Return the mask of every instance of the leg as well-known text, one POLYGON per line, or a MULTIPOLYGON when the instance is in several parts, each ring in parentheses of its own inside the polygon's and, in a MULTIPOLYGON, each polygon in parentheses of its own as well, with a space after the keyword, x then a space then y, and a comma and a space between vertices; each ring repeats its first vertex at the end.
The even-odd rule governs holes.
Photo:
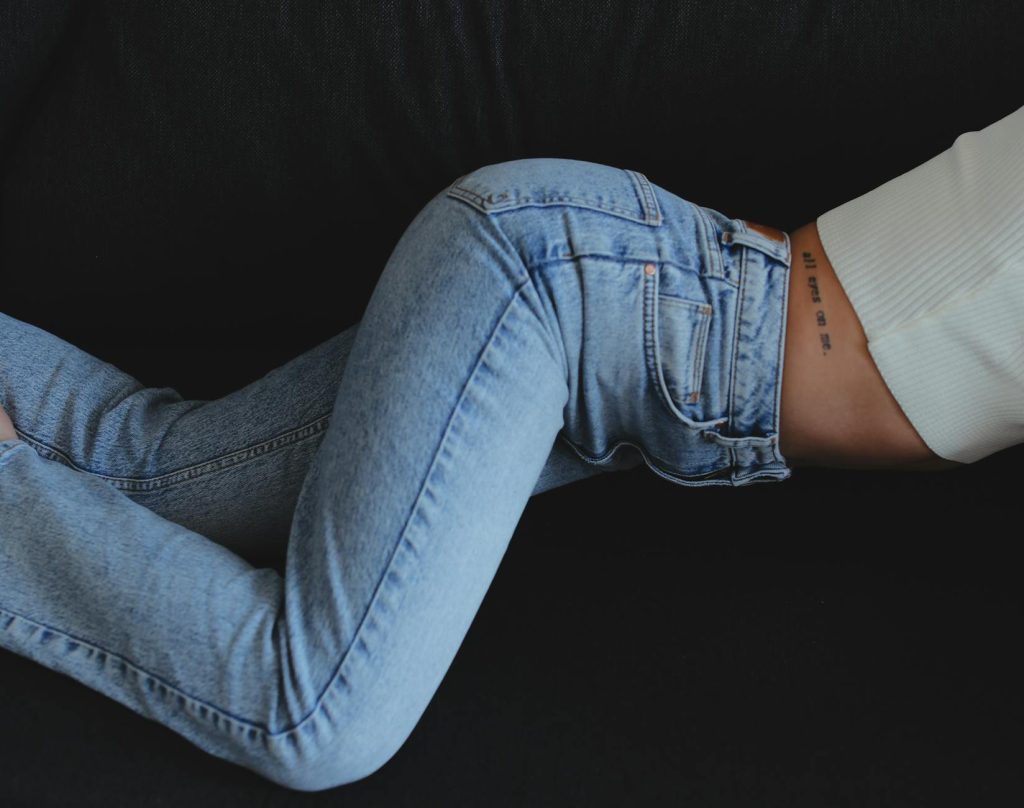
MULTIPOLYGON (((29 441, 0 442, 0 644, 68 675, 186 737, 204 750, 301 791, 333 787, 366 776, 392 756, 417 723, 467 632, 558 435, 569 395, 564 352, 529 273, 489 218, 441 193, 412 222, 393 252, 368 305, 338 387, 333 411, 299 492, 289 532, 285 573, 255 568, 221 545, 140 505, 101 477, 43 457, 29 441)), ((106 445, 134 445, 142 437, 129 427, 131 406, 110 409, 100 425, 72 415, 81 430, 64 434, 86 463, 107 457, 106 445)), ((144 437, 158 442, 200 404, 191 404, 144 437)), ((192 437, 215 457, 222 450, 218 429, 192 437)), ((290 426, 303 426, 323 414, 298 407, 286 414, 290 426)), ((144 474, 153 455, 135 447, 144 474)))
MULTIPOLYGON (((114 366, 37 327, 0 313, 0 407, 6 408, 20 437, 43 457, 102 480, 141 505, 252 560, 284 559, 289 525, 302 483, 329 424, 335 396, 358 330, 357 323, 242 388, 214 401, 184 401, 173 388, 148 388, 114 366)), ((600 472, 558 441, 536 483, 535 494, 588 477, 600 472)))
MULTIPOLYGON (((756 435, 774 412, 772 376, 781 331, 776 294, 763 316, 753 303, 780 269, 752 256, 708 251, 704 216, 679 199, 670 228, 657 205, 671 202, 640 175, 578 161, 539 159, 486 168, 430 201, 400 238, 369 301, 339 384, 332 414, 300 489, 290 527, 284 574, 255 567, 219 544, 140 505, 102 479, 40 456, 27 441, 0 441, 0 646, 68 675, 180 734, 205 751, 298 790, 322 790, 365 777, 387 762, 411 733, 461 645, 559 435, 600 466, 610 466, 619 447, 633 445, 660 474, 685 485, 736 485, 788 476, 775 454, 777 435, 756 435), (480 204, 521 199, 521 209, 480 210, 480 204), (740 341, 707 336, 720 319, 722 332, 740 341), (715 430, 737 413, 729 433, 715 430)), ((769 253, 778 249, 747 234, 745 242, 769 253)))

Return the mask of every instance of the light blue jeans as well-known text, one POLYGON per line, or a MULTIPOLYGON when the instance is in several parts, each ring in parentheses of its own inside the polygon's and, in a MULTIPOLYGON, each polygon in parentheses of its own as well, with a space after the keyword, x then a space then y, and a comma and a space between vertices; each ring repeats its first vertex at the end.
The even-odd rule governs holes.
POLYGON ((423 206, 393 249, 360 323, 220 400, 185 402, 173 388, 148 388, 115 367, 31 325, 0 314, 0 398, 20 438, 0 441, 0 646, 60 672, 176 732, 207 752, 292 789, 315 792, 365 778, 394 756, 420 719, 468 631, 531 495, 596 474, 641 465, 682 486, 743 485, 791 476, 777 442, 790 248, 737 220, 674 196, 635 171, 570 159, 536 158, 487 165, 457 179, 423 206), (285 552, 284 575, 244 559, 276 548, 285 552))

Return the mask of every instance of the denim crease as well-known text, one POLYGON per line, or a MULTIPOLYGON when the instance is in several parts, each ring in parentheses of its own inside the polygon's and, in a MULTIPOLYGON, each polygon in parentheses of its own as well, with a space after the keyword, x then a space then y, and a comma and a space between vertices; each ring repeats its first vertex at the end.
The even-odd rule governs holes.
POLYGON ((0 313, 0 397, 21 439, 0 441, 0 646, 78 681, 174 731, 205 751, 295 790, 318 791, 367 777, 394 756, 421 718, 469 629, 531 496, 598 474, 642 466, 682 487, 782 481, 791 475, 778 441, 790 249, 737 219, 675 196, 634 170, 563 158, 530 158, 484 166, 456 179, 421 208, 392 251, 359 323, 216 401, 185 400, 171 387, 146 387, 123 371, 39 328, 0 313), (248 559, 271 553, 284 557, 284 575, 248 559))

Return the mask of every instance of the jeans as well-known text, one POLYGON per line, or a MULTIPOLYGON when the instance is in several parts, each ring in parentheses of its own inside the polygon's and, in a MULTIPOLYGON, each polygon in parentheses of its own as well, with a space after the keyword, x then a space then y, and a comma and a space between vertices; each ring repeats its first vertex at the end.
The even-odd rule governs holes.
POLYGON ((371 775, 396 753, 420 719, 468 631, 530 496, 598 473, 641 465, 683 487, 785 480, 792 474, 779 450, 778 430, 790 249, 737 220, 674 196, 635 171, 561 158, 535 158, 487 165, 455 180, 421 209, 394 247, 359 324, 217 401, 184 401, 173 388, 147 388, 115 367, 27 323, 0 314, 0 396, 21 438, 0 441, 0 646, 69 676, 181 735, 205 751, 295 790, 316 792, 371 775), (284 574, 249 563, 239 554, 286 543, 284 574))

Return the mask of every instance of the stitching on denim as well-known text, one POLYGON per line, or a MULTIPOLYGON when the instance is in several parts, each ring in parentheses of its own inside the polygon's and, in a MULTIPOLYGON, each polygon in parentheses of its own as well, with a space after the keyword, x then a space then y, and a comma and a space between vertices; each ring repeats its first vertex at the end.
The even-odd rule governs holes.
MULTIPOLYGON (((745 295, 747 279, 746 264, 746 251, 742 251, 740 258, 739 277, 736 312, 732 340, 733 347, 730 370, 729 389, 727 399, 728 404, 727 409, 728 423, 732 424, 735 417, 735 400, 738 356, 740 349, 739 341, 741 324, 743 320, 745 295)), ((729 446, 724 446, 729 455, 734 477, 736 468, 739 463, 739 454, 736 448, 729 446)))
POLYGON ((779 436, 781 429, 781 400, 784 353, 784 346, 787 327, 791 266, 787 266, 786 262, 782 260, 781 265, 783 271, 781 281, 782 287, 782 313, 775 355, 776 376, 775 380, 776 388, 773 405, 772 425, 776 438, 773 447, 773 457, 779 462, 788 467, 781 453, 779 436))
POLYGON ((702 386, 706 370, 706 351, 713 314, 709 311, 702 311, 702 316, 704 321, 703 325, 699 328, 698 337, 698 344, 696 350, 696 358, 694 370, 694 379, 692 385, 693 389, 691 392, 699 394, 702 386))
POLYGON ((633 181, 640 195, 642 207, 644 208, 646 223, 659 226, 662 222, 662 214, 655 195, 647 177, 640 172, 629 169, 623 169, 633 181))
MULTIPOLYGON (((524 279, 517 292, 528 284, 539 297, 540 293, 536 285, 533 270, 546 265, 552 261, 531 262, 527 260, 518 250, 500 223, 493 219, 489 218, 510 254, 517 256, 524 271, 524 279)), ((542 322, 550 340, 559 347, 564 377, 567 383, 569 379, 569 365, 563 338, 554 329, 547 317, 542 317, 542 322)), ((565 258, 554 258, 555 263, 565 258)))
POLYGON ((483 204, 483 197, 467 189, 462 186, 454 184, 446 190, 446 194, 453 197, 462 199, 473 204, 473 206, 486 212, 486 208, 483 204))
MULTIPOLYGON (((690 397, 695 392, 699 392, 705 365, 704 345, 711 322, 711 317, 708 304, 658 291, 657 298, 657 304, 660 309, 662 303, 666 302, 675 305, 682 305, 690 310, 685 316, 691 316, 696 315, 696 339, 693 349, 693 360, 690 370, 690 377, 686 382, 686 387, 681 391, 666 378, 666 385, 684 401, 690 397)), ((661 311, 659 311, 659 326, 661 325, 660 320, 661 311)))
POLYGON ((529 196, 517 197, 508 204, 503 205, 487 204, 487 198, 462 186, 455 186, 447 190, 448 195, 466 199, 483 212, 488 214, 516 210, 523 207, 540 207, 567 204, 610 214, 632 221, 650 226, 649 219, 646 213, 638 217, 635 211, 609 204, 599 204, 587 199, 566 195, 557 196, 553 195, 534 197, 529 196))
POLYGON ((78 465, 64 452, 34 438, 29 433, 25 435, 26 443, 31 443, 38 453, 46 459, 58 462, 72 469, 106 481, 119 490, 143 493, 167 490, 172 486, 195 480, 208 475, 239 467, 263 455, 297 443, 324 431, 332 414, 328 413, 307 424, 245 449, 221 455, 184 468, 150 477, 125 477, 103 474, 78 465))
POLYGON ((732 242, 753 249, 778 261, 783 261, 787 248, 785 243, 776 241, 754 229, 749 227, 748 220, 740 218, 735 220, 742 223, 742 229, 737 230, 732 233, 732 242))
MULTIPOLYGON (((655 389, 659 399, 673 417, 681 421, 690 420, 672 400, 668 388, 669 384, 664 375, 661 358, 659 309, 661 296, 659 283, 660 273, 656 272, 652 275, 643 274, 643 337, 645 362, 648 372, 647 380, 655 389)), ((708 329, 710 326, 710 318, 708 318, 708 329)))
MULTIPOLYGON (((238 717, 219 707, 190 695, 169 683, 158 692, 162 698, 170 693, 176 696, 180 705, 186 700, 248 728, 248 737, 275 739, 286 737, 296 732, 307 722, 319 714, 325 697, 332 692, 339 681, 347 683, 350 679, 342 673, 356 647, 369 648, 364 637, 365 630, 380 599, 383 584, 392 574, 395 561, 400 549, 409 548, 417 558, 420 550, 408 538, 406 534, 420 508, 432 474, 450 433, 451 425, 464 402, 468 390, 493 343, 495 336, 504 326, 508 314, 521 298, 522 290, 528 285, 529 280, 519 286, 500 317, 466 381, 451 414, 414 504, 408 516, 390 559, 382 574, 351 642, 335 666, 335 670, 316 699, 310 712, 292 726, 273 732, 259 722, 238 717)), ((46 631, 76 643, 75 651, 80 646, 98 650, 103 659, 114 658, 121 663, 121 671, 130 668, 155 681, 164 682, 162 678, 137 665, 121 655, 9 610, 0 608, 0 614, 12 615, 2 628, 7 632, 17 618, 43 628, 40 639, 45 639, 46 631)), ((192 718, 209 722, 209 717, 201 712, 192 718)), ((221 727, 214 728, 223 731, 221 727)))
MULTIPOLYGON (((563 262, 571 262, 579 258, 586 258, 594 260, 606 260, 621 264, 642 263, 654 263, 673 267, 688 272, 693 271, 691 267, 663 257, 655 255, 645 257, 634 254, 625 255, 609 253, 604 251, 584 251, 543 259, 533 259, 526 266, 530 269, 540 268, 563 262)), ((734 288, 738 288, 738 282, 719 275, 701 275, 726 284, 734 288)))
POLYGON ((719 278, 735 287, 739 284, 726 277, 724 259, 721 253, 721 245, 716 236, 716 226, 702 206, 690 202, 693 210, 702 226, 698 228, 701 242, 699 246, 702 251, 701 256, 707 261, 708 265, 706 274, 711 277, 719 278))
POLYGON ((731 466, 724 466, 705 472, 689 475, 677 474, 663 470, 658 464, 668 462, 655 454, 650 454, 644 446, 625 439, 618 440, 603 454, 595 458, 589 455, 563 434, 559 434, 563 441, 584 461, 592 465, 603 465, 603 462, 614 455, 621 446, 630 446, 638 450, 645 464, 654 472, 668 480, 686 485, 704 485, 715 484, 730 485, 729 480, 723 478, 718 481, 708 479, 730 471, 731 466))
MULTIPOLYGON (((401 549, 407 548, 412 551, 414 558, 419 560, 420 548, 409 539, 408 532, 421 508, 425 492, 431 491, 429 483, 451 433, 452 424, 465 403, 467 394, 476 379, 480 367, 484 365, 498 334, 505 326, 509 313, 522 299, 522 291, 533 282, 529 279, 518 287, 496 323, 472 370, 465 381, 458 399, 450 414, 443 434, 438 444, 415 501, 405 521, 388 563, 379 579, 373 595, 348 647, 337 664, 335 671, 316 700, 314 708, 289 731, 295 731, 320 711, 327 694, 333 691, 338 680, 348 683, 350 677, 343 673, 351 658, 353 650, 360 645, 369 653, 373 653, 364 636, 367 625, 371 622, 371 615, 379 611, 378 604, 381 599, 383 583, 392 576, 395 563, 401 549)), ((392 604, 387 608, 393 611, 400 604, 392 604)))
POLYGON ((655 319, 656 313, 652 311, 656 304, 655 296, 657 289, 656 283, 659 276, 659 272, 649 275, 644 272, 641 276, 643 286, 642 291, 643 340, 645 360, 648 375, 647 382, 654 387, 659 398, 664 398, 659 381, 656 355, 657 349, 656 340, 657 323, 655 319))
MULTIPOLYGON (((138 666, 125 657, 93 642, 85 640, 5 607, 0 607, 0 614, 9 615, 2 628, 9 633, 12 625, 18 620, 40 628, 38 641, 44 645, 48 633, 63 639, 74 647, 64 647, 67 652, 76 652, 80 647, 95 652, 98 659, 103 662, 109 658, 120 662, 120 672, 124 673, 126 669, 131 669, 134 673, 143 675, 146 680, 160 683, 158 690, 160 696, 165 699, 169 695, 176 696, 179 706, 185 701, 198 705, 231 720, 241 724, 248 724, 252 723, 214 705, 189 695, 158 675, 138 666)), ((207 718, 206 714, 195 717, 207 718)))

